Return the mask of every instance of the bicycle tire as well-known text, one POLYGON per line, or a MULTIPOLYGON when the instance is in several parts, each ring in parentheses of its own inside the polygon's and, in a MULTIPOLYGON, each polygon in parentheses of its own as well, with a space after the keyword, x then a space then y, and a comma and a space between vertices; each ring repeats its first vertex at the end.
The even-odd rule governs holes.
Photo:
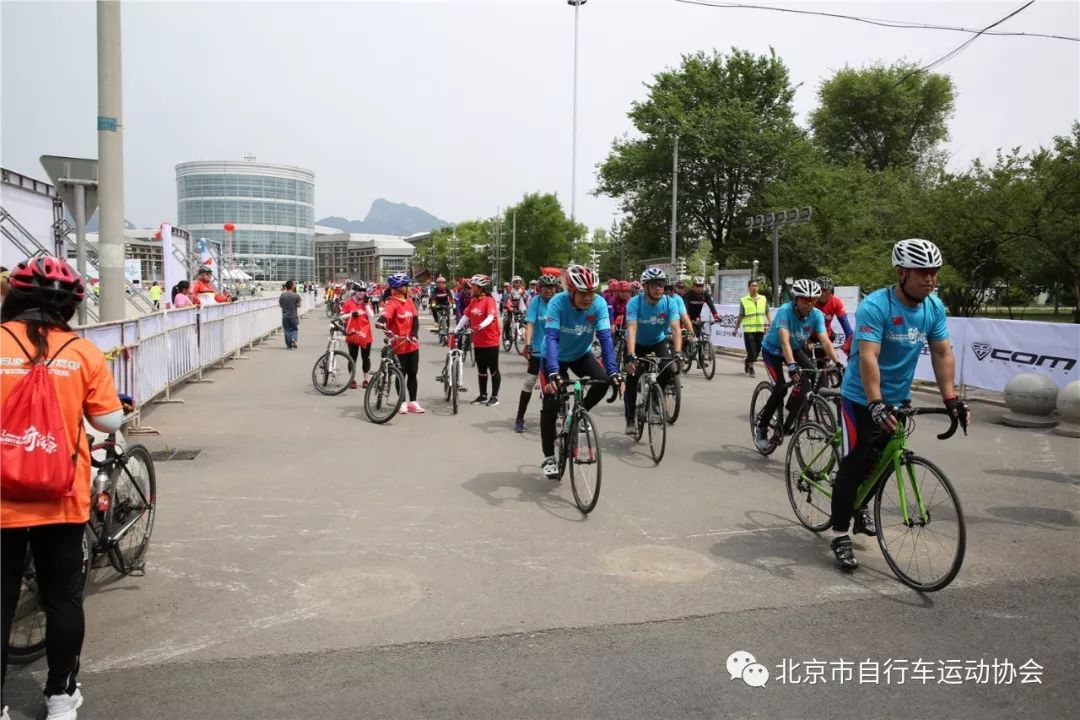
POLYGON ((328 351, 319 356, 312 369, 312 383, 316 390, 323 395, 332 396, 339 395, 349 388, 355 376, 355 362, 349 354, 339 350, 332 353, 328 351), (343 361, 348 371, 347 378, 339 386, 330 384, 332 372, 335 377, 341 373, 336 364, 343 361), (335 367, 331 370, 331 355, 334 355, 335 367))
POLYGON ((648 431, 648 439, 650 455, 655 463, 659 464, 663 458, 666 449, 667 427, 663 396, 658 385, 650 383, 647 394, 645 409, 648 431))
POLYGON ((386 366, 381 367, 372 375, 364 397, 364 410, 367 417, 373 424, 383 424, 390 421, 399 411, 404 398, 405 390, 405 380, 402 372, 393 363, 386 366))
POLYGON ((833 413, 833 409, 831 405, 825 398, 815 395, 813 399, 811 407, 808 414, 810 421, 822 426, 831 433, 837 428, 837 421, 833 413))
POLYGON ((829 526, 831 517, 831 493, 827 495, 807 481, 806 474, 817 483, 832 486, 835 471, 840 461, 839 452, 831 440, 833 433, 825 428, 812 422, 806 422, 791 436, 785 459, 785 483, 790 504, 796 517, 803 526, 814 532, 821 532, 829 526), (803 451, 802 438, 806 438, 812 449, 803 451), (808 468, 808 461, 815 463, 820 459, 825 463, 808 468), (828 446, 828 452, 812 448, 816 445, 828 446), (812 514, 811 509, 817 513, 812 514))
POLYGON ((444 398, 448 403, 451 399, 451 390, 453 386, 452 365, 448 356, 444 362, 443 374, 442 372, 443 384, 444 398))
POLYGON ((712 347, 711 340, 705 339, 699 347, 699 355, 698 362, 705 378, 710 381, 715 377, 716 367, 715 349, 712 347))
POLYGON ((519 327, 515 323, 514 329, 513 346, 515 353, 520 355, 521 349, 522 334, 519 327))
POLYGON ((587 411, 579 407, 575 412, 569 435, 570 451, 570 477, 572 493, 577 506, 582 513, 587 515, 595 508, 599 498, 601 479, 601 453, 595 427, 587 411), (582 449, 578 444, 578 439, 581 434, 585 435, 588 446, 584 451, 587 455, 586 459, 581 458, 582 449), (595 477, 590 484, 585 468, 594 466, 596 470, 595 477), (579 428, 583 422, 585 429, 579 433, 579 428))
POLYGON ((636 433, 634 437, 635 443, 640 441, 645 433, 645 426, 647 421, 646 408, 646 402, 649 386, 644 387, 639 383, 637 396, 634 409, 634 418, 636 433))
POLYGON ((449 371, 450 375, 450 398, 452 413, 456 415, 458 412, 459 403, 460 371, 458 362, 451 362, 449 371))
MULTIPOLYGON (((47 646, 45 631, 46 619, 36 581, 36 573, 30 548, 28 543, 20 593, 8 637, 8 662, 13 665, 26 665, 34 662, 46 654, 47 646)), ((82 590, 85 597, 92 561, 93 545, 90 539, 90 531, 88 527, 83 534, 82 590)))
POLYGON ((560 412, 557 425, 556 443, 555 447, 556 453, 558 473, 558 480, 562 480, 566 469, 569 441, 569 434, 567 430, 565 413, 560 412))
POLYGON ((767 456, 774 452, 782 440, 782 429, 780 423, 780 412, 779 408, 774 414, 770 424, 771 435, 768 449, 758 448, 755 439, 755 431, 759 417, 772 392, 772 385, 763 380, 756 385, 751 398, 749 421, 753 446, 758 453, 767 456))
POLYGON ((148 548, 156 514, 156 472, 150 452, 144 445, 136 444, 124 449, 122 458, 113 469, 109 476, 110 502, 104 518, 104 528, 109 547, 108 558, 116 571, 125 575, 141 568, 148 548), (146 521, 142 530, 135 524, 139 517, 145 517, 146 521), (129 536, 135 538, 136 542, 130 545, 123 544, 129 536), (138 467, 145 468, 145 474, 138 471, 138 467))
POLYGON ((681 409, 682 392, 681 373, 673 375, 664 390, 666 419, 669 425, 674 425, 677 421, 679 417, 681 409))
MULTIPOLYGON (((945 495, 944 501, 951 503, 956 523, 956 536, 952 543, 952 557, 944 574, 924 581, 910 576, 910 564, 906 570, 900 568, 900 557, 907 542, 889 543, 890 527, 897 527, 897 523, 887 524, 882 519, 882 503, 888 486, 896 487, 887 476, 879 482, 874 503, 874 513, 878 544, 889 567, 901 582, 920 592, 932 592, 942 589, 951 583, 959 572, 963 562, 966 546, 966 527, 959 498, 944 472, 931 461, 913 454, 906 454, 900 463, 902 469, 914 466, 922 466, 939 481, 945 495)), ((936 521, 948 520, 948 508, 940 504, 931 509, 936 492, 926 499, 926 483, 915 479, 920 485, 928 511, 929 521, 918 529, 917 535, 912 541, 911 557, 916 554, 915 547, 924 536, 931 534, 926 529, 936 521)), ((905 488, 910 495, 908 502, 909 511, 919 512, 913 493, 909 488, 905 488)), ((908 477, 894 478, 896 483, 904 482, 908 477)), ((909 532, 916 528, 906 527, 909 532)), ((890 470, 890 474, 895 476, 895 472, 890 470)), ((916 569, 920 565, 916 559, 916 569)))

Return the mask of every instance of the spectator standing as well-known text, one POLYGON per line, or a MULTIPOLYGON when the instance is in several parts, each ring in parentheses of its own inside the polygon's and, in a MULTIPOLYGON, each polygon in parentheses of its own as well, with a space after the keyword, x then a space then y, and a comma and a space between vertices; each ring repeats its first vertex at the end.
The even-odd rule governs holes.
POLYGON ((158 281, 154 281, 149 291, 149 296, 155 309, 160 309, 161 305, 161 300, 163 289, 158 281))
POLYGON ((285 283, 284 289, 279 298, 279 305, 282 311, 282 324, 287 349, 293 349, 297 348, 299 316, 299 310, 302 301, 300 295, 295 292, 295 283, 292 279, 285 283))
POLYGON ((748 284, 748 294, 741 298, 739 315, 731 334, 736 336, 740 323, 744 327, 744 345, 747 353, 744 363, 744 372, 751 377, 755 377, 754 365, 761 351, 762 341, 769 322, 768 305, 767 299, 758 293, 758 282, 752 279, 748 284))
POLYGON ((190 296, 190 283, 186 280, 182 280, 175 286, 170 293, 173 307, 178 308, 188 307, 194 304, 190 296))

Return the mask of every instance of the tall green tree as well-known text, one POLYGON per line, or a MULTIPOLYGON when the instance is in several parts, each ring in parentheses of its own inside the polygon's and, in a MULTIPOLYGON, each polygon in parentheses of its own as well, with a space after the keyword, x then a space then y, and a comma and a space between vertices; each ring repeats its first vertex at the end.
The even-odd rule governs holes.
POLYGON ((819 107, 810 114, 810 122, 814 140, 831 162, 845 165, 856 159, 872 170, 915 166, 931 157, 935 148, 948 137, 948 121, 953 112, 955 93, 949 76, 917 72, 917 65, 901 62, 889 66, 879 65, 859 69, 843 68, 819 88, 819 107))
POLYGON ((587 237, 588 231, 584 225, 572 223, 565 213, 558 199, 553 193, 528 193, 515 205, 506 209, 503 215, 503 254, 507 261, 503 265, 504 274, 509 278, 514 218, 516 213, 516 273, 529 278, 538 276, 541 266, 563 266, 569 262, 571 253, 570 237, 587 237))
POLYGON ((734 48, 729 54, 701 52, 683 57, 680 67, 657 73, 644 101, 634 103, 628 115, 640 137, 615 139, 609 157, 599 166, 597 193, 620 199, 622 210, 630 216, 627 232, 646 257, 668 255, 667 229, 671 211, 672 165, 675 138, 679 137, 678 236, 706 238, 720 263, 726 260, 725 240, 730 230, 742 225, 741 213, 748 203, 760 197, 769 182, 785 174, 792 149, 802 132, 794 125, 793 92, 787 67, 773 52, 762 56, 734 48))

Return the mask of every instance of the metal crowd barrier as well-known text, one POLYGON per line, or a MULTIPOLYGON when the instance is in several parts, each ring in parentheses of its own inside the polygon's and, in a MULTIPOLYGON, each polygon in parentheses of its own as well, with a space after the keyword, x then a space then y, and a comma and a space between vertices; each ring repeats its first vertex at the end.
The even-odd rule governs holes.
MULTIPOLYGON (((152 401, 173 402, 170 391, 184 381, 202 381, 203 371, 230 358, 241 358, 244 347, 251 347, 281 329, 281 315, 276 296, 239 301, 227 304, 167 310, 130 320, 94 324, 76 328, 76 332, 93 342, 106 356, 118 391, 131 395, 139 408, 152 401)), ((139 431, 137 416, 129 430, 139 431)), ((311 311, 312 307, 305 307, 301 315, 311 311)))

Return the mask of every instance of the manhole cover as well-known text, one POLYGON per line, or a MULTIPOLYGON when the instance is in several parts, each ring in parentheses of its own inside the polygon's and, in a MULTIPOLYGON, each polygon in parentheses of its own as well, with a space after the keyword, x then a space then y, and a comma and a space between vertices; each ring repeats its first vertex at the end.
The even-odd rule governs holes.
POLYGON ((189 450, 178 449, 174 450, 166 450, 151 452, 152 459, 157 462, 163 462, 177 460, 194 460, 201 452, 201 450, 189 450))

